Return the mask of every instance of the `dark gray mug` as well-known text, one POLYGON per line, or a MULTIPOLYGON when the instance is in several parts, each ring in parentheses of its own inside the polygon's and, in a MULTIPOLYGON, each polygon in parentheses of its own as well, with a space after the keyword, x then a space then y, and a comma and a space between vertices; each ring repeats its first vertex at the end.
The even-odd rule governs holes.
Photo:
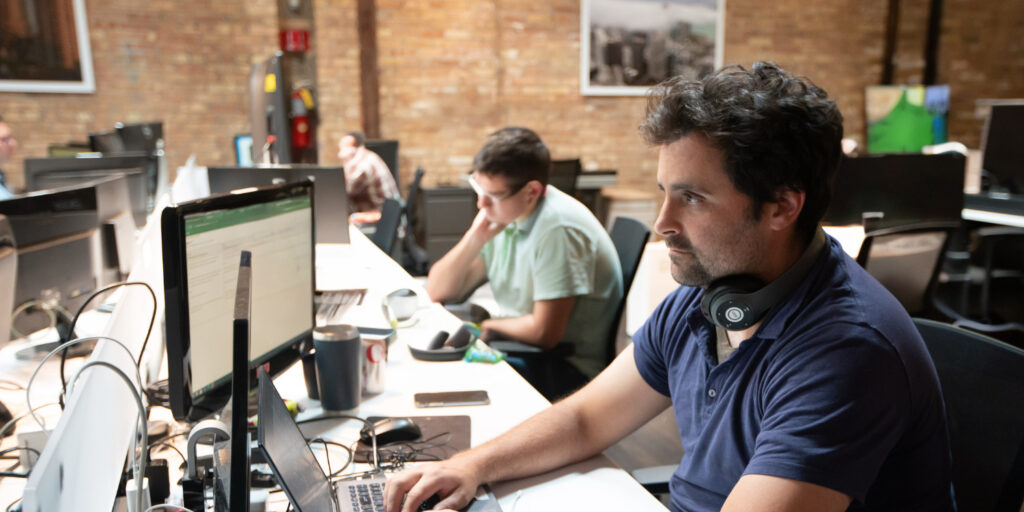
POLYGON ((348 411, 358 407, 361 393, 362 340, 355 326, 344 324, 316 327, 313 331, 313 340, 316 353, 315 357, 321 405, 325 411, 348 411))

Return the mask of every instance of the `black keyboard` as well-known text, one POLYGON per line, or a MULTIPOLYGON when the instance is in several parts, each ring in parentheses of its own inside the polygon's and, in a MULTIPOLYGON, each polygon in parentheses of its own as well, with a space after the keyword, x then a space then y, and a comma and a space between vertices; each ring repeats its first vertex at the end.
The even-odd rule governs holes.
POLYGON ((1000 213, 1014 215, 1024 215, 1024 195, 1018 194, 964 194, 964 208, 969 209, 1000 213))

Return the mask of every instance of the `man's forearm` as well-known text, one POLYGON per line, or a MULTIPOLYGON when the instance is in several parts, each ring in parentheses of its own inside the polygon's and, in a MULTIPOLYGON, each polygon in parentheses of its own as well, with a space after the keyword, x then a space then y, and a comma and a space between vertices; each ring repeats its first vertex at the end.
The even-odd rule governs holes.
POLYGON ((598 426, 588 424, 572 405, 575 401, 570 398, 541 412, 499 437, 467 452, 457 454, 453 460, 472 465, 482 481, 489 482, 506 480, 535 475, 579 461, 600 453, 605 447, 600 436, 594 435, 598 426))
POLYGON ((483 244, 476 241, 467 233, 449 252, 431 266, 425 288, 432 301, 442 302, 461 298, 469 286, 476 283, 467 283, 471 279, 475 279, 468 270, 474 261, 480 254, 483 244))
POLYGON ((486 333, 486 340, 501 339, 507 338, 543 348, 550 348, 559 342, 561 338, 554 338, 546 337, 544 332, 538 325, 537 319, 532 313, 518 317, 500 318, 494 318, 484 321, 483 326, 486 333))

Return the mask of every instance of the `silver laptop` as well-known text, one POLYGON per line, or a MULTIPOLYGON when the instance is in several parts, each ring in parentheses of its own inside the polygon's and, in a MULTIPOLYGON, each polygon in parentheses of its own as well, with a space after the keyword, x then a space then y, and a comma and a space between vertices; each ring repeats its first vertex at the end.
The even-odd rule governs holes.
MULTIPOLYGON (((383 473, 365 479, 341 481, 332 484, 320 465, 288 410, 269 376, 260 370, 258 380, 258 394, 259 420, 257 424, 257 435, 258 445, 291 504, 297 512, 318 512, 325 511, 348 512, 384 512, 384 486, 386 478, 383 473)), ((485 484, 479 491, 477 496, 464 511, 469 512, 502 512, 497 500, 485 484)), ((419 510, 427 510, 435 503, 436 499, 424 503, 419 510)))
POLYGON ((259 418, 257 430, 258 445, 291 504, 297 512, 313 512, 330 511, 345 512, 384 511, 383 495, 385 478, 383 473, 367 479, 345 481, 332 484, 317 460, 268 375, 261 371, 258 380, 258 402, 259 418))

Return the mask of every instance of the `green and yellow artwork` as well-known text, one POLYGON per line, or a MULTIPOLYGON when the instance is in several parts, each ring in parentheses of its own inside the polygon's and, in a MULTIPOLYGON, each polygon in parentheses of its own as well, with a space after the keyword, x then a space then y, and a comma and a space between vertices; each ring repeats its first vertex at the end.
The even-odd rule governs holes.
POLYGON ((866 93, 867 131, 867 153, 919 153, 923 146, 947 142, 947 119, 949 107, 949 85, 929 86, 897 86, 868 86, 866 93))

